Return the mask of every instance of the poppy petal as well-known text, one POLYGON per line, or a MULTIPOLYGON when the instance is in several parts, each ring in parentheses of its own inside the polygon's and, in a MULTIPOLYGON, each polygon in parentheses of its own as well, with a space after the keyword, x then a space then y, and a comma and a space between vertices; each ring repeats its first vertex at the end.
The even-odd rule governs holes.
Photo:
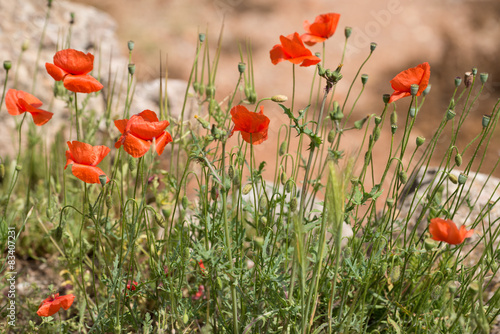
POLYGON ((389 101, 389 103, 391 103, 400 99, 412 95, 408 92, 406 92, 396 91, 391 94, 389 101))
POLYGON ((5 99, 6 106, 7 110, 10 115, 19 115, 25 112, 24 110, 20 110, 17 104, 18 99, 17 98, 17 91, 14 89, 9 89, 6 94, 5 99))
POLYGON ((93 67, 94 56, 90 53, 85 54, 85 53, 77 50, 71 49, 66 49, 57 52, 54 56, 54 65, 62 69, 67 72, 75 75, 86 74, 92 71, 93 67))
POLYGON ((157 138, 156 139, 155 146, 156 144, 156 151, 158 155, 161 155, 163 152, 166 145, 170 142, 172 142, 172 138, 170 134, 169 133, 165 131, 162 135, 157 138))
MULTIPOLYGON (((75 163, 72 166, 72 172, 74 176, 86 183, 100 183, 99 176, 106 174, 98 167, 75 163)), ((106 177, 107 179, 106 183, 110 181, 108 177, 106 177)))
POLYGON ((69 90, 73 92, 80 93, 90 93, 99 91, 104 87, 98 80, 93 77, 89 75, 70 75, 65 76, 64 81, 64 87, 69 90))
POLYGON ((59 81, 63 80, 65 75, 69 74, 61 68, 51 63, 46 63, 45 66, 48 73, 54 80, 59 81))
POLYGON ((130 133, 128 133, 122 141, 122 143, 126 152, 135 158, 143 157, 149 150, 151 145, 151 141, 144 140, 137 137, 130 133))
MULTIPOLYGON (((72 294, 68 294, 70 295, 67 295, 59 297, 60 303, 63 309, 67 310, 72 304, 75 298, 76 297, 72 294)), ((109 178, 108 181, 109 183, 109 178)))
POLYGON ((272 48, 270 52, 270 57, 273 65, 274 64, 275 65, 282 61, 286 60, 286 58, 283 47, 279 43, 272 48))
POLYGON ((138 116, 142 117, 145 120, 151 122, 158 122, 159 120, 155 112, 147 109, 138 114, 138 116))
POLYGON ((120 132, 122 135, 125 131, 126 125, 127 125, 128 119, 123 119, 119 120, 115 120, 114 123, 117 128, 120 132))
POLYGON ((161 135, 169 125, 169 122, 165 120, 160 122, 156 121, 148 121, 137 115, 132 116, 127 125, 127 129, 136 136, 142 139, 147 140, 151 140, 161 135))
POLYGON ((74 161, 77 163, 91 166, 95 166, 100 163, 105 156, 110 152, 109 148, 105 146, 93 146, 89 144, 81 142, 76 141, 70 142, 68 141, 67 143, 74 161))
POLYGON ((32 115, 34 123, 38 126, 41 126, 46 123, 52 118, 53 114, 53 113, 40 109, 38 109, 30 105, 23 99, 19 99, 19 105, 28 112, 32 115))

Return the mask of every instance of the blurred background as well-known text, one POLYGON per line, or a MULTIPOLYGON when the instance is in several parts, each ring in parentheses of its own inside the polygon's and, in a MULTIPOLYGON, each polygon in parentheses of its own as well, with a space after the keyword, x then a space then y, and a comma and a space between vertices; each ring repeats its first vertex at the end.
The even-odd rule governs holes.
MULTIPOLYGON (((342 102, 359 67, 369 54, 369 44, 374 41, 378 45, 371 58, 360 72, 370 75, 364 92, 355 109, 352 122, 372 113, 379 114, 383 111, 382 94, 393 92, 389 81, 401 71, 427 61, 431 66, 431 79, 432 89, 416 121, 414 136, 420 135, 430 139, 445 113, 454 89, 454 80, 473 68, 489 73, 489 78, 481 95, 471 110, 471 115, 460 135, 459 151, 480 132, 482 115, 491 114, 500 92, 500 68, 497 64, 500 47, 500 1, 476 0, 424 0, 420 1, 388 0, 371 1, 367 0, 202 0, 76 0, 72 2, 54 0, 51 17, 51 25, 45 38, 50 39, 52 29, 52 41, 43 46, 51 55, 67 29, 71 11, 75 14, 72 30, 72 47, 83 49, 97 45, 101 45, 100 58, 118 57, 127 58, 127 41, 132 40, 136 43, 131 59, 136 65, 136 77, 139 82, 146 82, 160 77, 160 63, 167 65, 169 78, 187 80, 195 54, 199 32, 206 32, 212 55, 215 54, 219 33, 223 24, 222 52, 216 82, 217 100, 222 101, 234 88, 238 79, 239 45, 244 46, 247 41, 252 44, 256 90, 259 98, 282 94, 292 97, 292 65, 286 61, 273 66, 269 58, 269 51, 279 40, 279 36, 296 32, 303 33, 303 20, 313 21, 317 15, 330 12, 340 13, 341 17, 336 34, 326 42, 326 66, 333 69, 339 64, 345 39, 344 27, 353 27, 342 71, 344 78, 336 88, 336 99, 342 102), (86 16, 87 6, 93 7, 90 15, 86 16), (110 33, 102 34, 103 28, 110 33)), ((9 34, 4 20, 0 25, 4 31, 0 41, 13 50, 9 56, 3 50, 0 55, 16 59, 21 44, 26 37, 36 43, 45 18, 46 2, 31 0, 20 1, 0 0, 0 19, 14 20, 15 37, 9 34)), ((307 105, 314 68, 297 68, 296 110, 307 105)), ((269 102, 265 104, 265 112, 271 119, 270 139, 276 140, 274 124, 288 123, 278 106, 269 102)), ((499 158, 498 134, 488 149, 488 158, 483 170, 490 170, 499 158)), ((411 99, 402 99, 396 103, 401 129, 411 99)), ((362 87, 358 77, 347 105, 348 111, 362 87)), ((354 151, 360 133, 346 136, 354 151)), ((261 145, 255 149, 265 155, 270 149, 261 145)), ((378 151, 386 157, 386 146, 378 144, 378 151)), ((321 52, 321 45, 310 48, 314 52, 321 52)), ((459 117, 464 104, 462 104, 455 109, 459 117)), ((382 139, 389 139, 390 133, 384 133, 382 139)), ((124 64, 121 72, 127 72, 124 64)), ((446 133, 441 140, 446 142, 446 133)))

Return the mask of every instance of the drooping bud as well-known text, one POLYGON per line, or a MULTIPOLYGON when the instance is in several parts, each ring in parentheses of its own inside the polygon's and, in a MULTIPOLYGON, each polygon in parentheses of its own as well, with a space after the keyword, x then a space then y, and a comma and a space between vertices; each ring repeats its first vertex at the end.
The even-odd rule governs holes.
POLYGON ((291 212, 295 212, 297 208, 297 199, 296 197, 292 197, 290 201, 289 206, 291 212))
POLYGON ((381 132, 381 131, 380 127, 375 127, 373 134, 373 140, 376 141, 380 138, 381 132))
POLYGON ((283 95, 275 95, 271 97, 271 100, 274 102, 280 103, 285 102, 288 100, 287 96, 283 95))
POLYGON ((406 184, 408 180, 408 177, 406 171, 402 170, 398 173, 398 174, 400 182, 403 184, 406 184))
POLYGON ((455 162, 458 167, 460 167, 462 164, 462 157, 460 153, 457 153, 455 157, 455 162))
POLYGON ((163 228, 164 226, 164 220, 162 216, 158 213, 155 213, 154 217, 154 221, 158 226, 163 228))
POLYGON ((359 120, 354 122, 354 127, 359 130, 360 129, 362 128, 368 118, 369 117, 365 117, 359 120))
POLYGON ((218 199, 219 194, 219 190, 217 185, 214 185, 211 189, 211 198, 214 202, 215 201, 218 199))
POLYGON ((458 179, 456 175, 452 174, 450 174, 449 173, 448 178, 453 184, 457 184, 458 183, 458 179))
POLYGON ((266 211, 268 206, 268 202, 267 198, 264 194, 260 196, 259 203, 259 209, 261 212, 265 212, 266 211))
POLYGON ((5 165, 2 163, 0 163, 0 184, 2 184, 5 177, 5 165))
POLYGON ((109 193, 107 196, 106 194, 105 203, 107 208, 110 209, 114 206, 113 205, 112 197, 109 193))
POLYGON ((29 47, 29 39, 25 39, 21 47, 22 52, 26 51, 29 47))
POLYGON ((247 195, 252 189, 252 185, 253 184, 249 183, 247 184, 243 187, 242 192, 243 195, 247 195))
POLYGON ((279 152, 279 156, 283 156, 286 153, 287 149, 287 143, 288 142, 284 141, 280 144, 279 152))
POLYGON ((333 142, 335 138, 335 130, 333 129, 331 129, 328 134, 327 139, 327 140, 329 143, 333 143, 333 142))
POLYGON ((181 201, 182 206, 185 210, 186 208, 187 210, 189 203, 188 199, 186 195, 184 195, 181 201))
POLYGON ((228 177, 231 179, 233 179, 234 175, 234 169, 233 165, 230 165, 228 168, 228 177))

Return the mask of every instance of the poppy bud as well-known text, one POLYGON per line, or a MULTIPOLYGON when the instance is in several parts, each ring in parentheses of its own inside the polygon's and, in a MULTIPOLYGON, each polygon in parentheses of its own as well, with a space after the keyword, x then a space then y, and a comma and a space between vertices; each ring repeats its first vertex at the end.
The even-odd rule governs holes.
POLYGON ((215 95, 215 90, 216 90, 214 85, 211 84, 207 86, 205 92, 207 98, 213 99, 215 95))
POLYGON ((347 40, 351 35, 352 31, 352 27, 345 27, 344 33, 347 40))
POLYGON ((458 77, 458 75, 455 79, 455 87, 459 87, 461 85, 462 81, 461 77, 458 77))
POLYGON ((243 195, 247 195, 252 189, 252 185, 253 184, 249 183, 247 184, 243 187, 242 192, 243 195))
POLYGON ((483 85, 484 84, 485 84, 488 78, 488 73, 481 73, 480 75, 480 79, 483 85))
POLYGON ((204 33, 200 33, 199 36, 199 40, 202 44, 205 40, 205 36, 206 37, 204 33))
POLYGON ((185 209, 187 209, 188 205, 189 204, 188 199, 186 195, 184 195, 181 201, 182 207, 185 209))
POLYGON ((461 185, 465 184, 466 181, 468 177, 466 174, 462 173, 460 173, 458 177, 458 183, 461 185))
POLYGON ((371 43, 370 44, 370 51, 371 53, 376 49, 377 45, 377 43, 373 42, 371 43))
POLYGON ((200 94, 200 95, 204 94, 205 90, 205 85, 202 83, 201 82, 198 86, 198 94, 200 94))
POLYGON ((408 177, 406 171, 402 170, 398 173, 398 174, 400 182, 403 184, 406 184, 408 180, 408 177))
POLYGON ((423 96, 425 96, 430 92, 431 88, 431 84, 428 84, 427 86, 422 93, 423 96))
POLYGON ((158 213, 155 213, 154 220, 154 221, 158 226, 163 228, 164 226, 164 220, 162 216, 158 213))
POLYGON ((398 281, 400 277, 401 270, 399 265, 397 265, 392 268, 390 273, 391 281, 394 282, 398 281))
POLYGON ((453 184, 457 184, 458 183, 458 179, 456 175, 452 174, 450 174, 449 173, 448 178, 453 184))
POLYGON ((286 152, 287 148, 287 143, 288 142, 284 141, 280 144, 279 152, 279 156, 283 156, 286 152))
POLYGON ((322 77, 324 77, 326 74, 326 69, 318 63, 317 66, 318 70, 318 74, 322 77))
POLYGON ((410 87, 410 93, 412 96, 416 96, 417 92, 418 94, 419 86, 416 84, 412 84, 410 87))
POLYGON ((267 223, 267 218, 264 216, 262 216, 259 220, 261 224, 265 226, 267 223))
POLYGON ((240 184, 239 170, 237 169, 235 169, 234 172, 234 177, 232 178, 232 182, 235 187, 238 187, 240 184))
POLYGON ((369 117, 365 117, 359 120, 354 122, 354 127, 359 130, 360 129, 362 128, 368 118, 369 117))
POLYGON ((268 206, 268 202, 267 198, 264 194, 260 196, 259 203, 259 209, 261 212, 265 212, 266 211, 268 206))
POLYGON ((248 96, 248 100, 251 104, 255 104, 257 100, 257 96, 255 92, 255 91, 252 90, 250 93, 250 96, 248 96))
POLYGON ((297 198, 295 197, 293 197, 290 201, 289 205, 290 209, 291 212, 295 212, 297 208, 297 198))
POLYGON ((5 177, 5 165, 2 163, 0 163, 0 184, 4 182, 3 181, 5 177))
POLYGON ((458 167, 462 165, 462 157, 460 153, 457 153, 455 157, 455 162, 458 167))
POLYGON ((476 76, 477 72, 477 68, 472 68, 471 72, 472 70, 472 75, 475 76, 476 76))
POLYGON ((473 76, 472 72, 466 72, 464 75, 464 83, 466 87, 467 88, 468 88, 472 85, 473 81, 473 76))
POLYGON ((105 203, 107 208, 110 209, 113 207, 113 203, 112 198, 110 194, 108 194, 105 199, 105 203))
POLYGON ((435 285, 433 289, 432 288, 431 297, 433 300, 437 300, 441 297, 442 291, 442 287, 439 285, 435 285))
POLYGON ((129 156, 128 161, 128 167, 130 172, 133 172, 137 167, 137 163, 136 159, 135 159, 131 156, 129 156))
POLYGON ((287 176, 285 172, 283 170, 282 173, 280 175, 280 181, 282 185, 285 185, 287 181, 287 176))
POLYGON ((169 205, 167 208, 163 208, 162 211, 163 216, 167 219, 169 218, 172 212, 172 209, 169 205))
POLYGON ((74 24, 75 20, 75 16, 74 12, 70 12, 70 19, 69 24, 72 25, 74 24))
POLYGON ((391 125, 391 133, 394 135, 396 132, 398 127, 396 126, 398 125, 391 125))
POLYGON ((6 71, 9 71, 11 69, 12 65, 11 61, 10 60, 6 60, 5 62, 4 60, 3 66, 6 71))
POLYGON ((374 119, 375 125, 377 125, 377 126, 381 124, 382 118, 378 116, 375 116, 374 119))
POLYGON ((335 130, 333 129, 332 128, 328 134, 327 139, 329 143, 333 143, 333 142, 335 138, 335 130))
POLYGON ((456 116, 456 114, 453 110, 449 109, 448 110, 446 114, 446 118, 448 121, 452 119, 456 116))
POLYGON ((228 177, 231 179, 233 179, 234 175, 234 168, 231 164, 228 168, 228 177))
POLYGON ((392 114, 391 115, 390 119, 391 125, 397 125, 397 114, 395 110, 394 110, 392 114))
POLYGON ((392 208, 394 205, 394 199, 392 198, 387 198, 386 203, 389 208, 392 208))
POLYGON ((392 95, 388 94, 383 94, 383 100, 384 104, 388 104, 390 100, 390 96, 392 95))
POLYGON ((477 294, 477 293, 479 290, 479 283, 476 281, 475 281, 471 283, 470 284, 468 288, 468 289, 471 294, 477 294))
POLYGON ((59 225, 56 229, 54 233, 54 238, 56 241, 60 241, 62 239, 63 231, 61 226, 59 225))
POLYGON ((242 62, 239 62, 238 65, 238 70, 240 74, 243 74, 245 72, 246 68, 246 64, 242 62))
POLYGON ((361 81, 364 86, 367 83, 369 76, 368 74, 362 74, 361 77, 361 81))
POLYGON ((198 92, 199 88, 199 84, 196 80, 194 83, 193 81, 193 88, 195 92, 198 92))
POLYGON ((285 185, 285 191, 288 193, 290 193, 293 189, 294 184, 292 180, 291 179, 287 181, 285 185))
POLYGON ((29 47, 29 39, 25 39, 21 47, 22 52, 26 51, 29 47))
POLYGON ((133 51, 135 43, 133 42, 135 41, 129 40, 127 43, 128 49, 130 52, 133 51))
POLYGON ((453 294, 456 292, 459 286, 459 283, 457 282, 449 282, 447 285, 449 292, 453 294))
POLYGON ((489 127, 488 126, 490 122, 491 117, 488 115, 483 115, 482 120, 482 124, 483 128, 489 127))
POLYGON ((283 95, 275 95, 271 97, 271 100, 274 102, 280 103, 282 102, 286 102, 288 100, 287 96, 283 95))
POLYGON ((379 127, 375 127, 373 134, 373 140, 376 141, 380 138, 381 133, 381 129, 379 127))
POLYGON ((427 251, 430 251, 437 247, 437 242, 430 238, 426 238, 424 242, 424 246, 427 251))
POLYGON ((130 75, 134 75, 135 71, 135 64, 128 64, 128 71, 130 75))
POLYGON ((425 138, 420 136, 419 135, 416 139, 416 143, 417 147, 419 147, 423 145, 425 141, 425 138))
POLYGON ((214 201, 216 201, 218 197, 219 193, 218 187, 215 184, 211 189, 211 199, 214 201))
POLYGON ((52 1, 54 0, 48 0, 47 7, 50 8, 52 7, 52 1))
POLYGON ((352 255, 352 251, 350 247, 348 246, 347 245, 343 251, 343 257, 346 259, 350 258, 352 255))

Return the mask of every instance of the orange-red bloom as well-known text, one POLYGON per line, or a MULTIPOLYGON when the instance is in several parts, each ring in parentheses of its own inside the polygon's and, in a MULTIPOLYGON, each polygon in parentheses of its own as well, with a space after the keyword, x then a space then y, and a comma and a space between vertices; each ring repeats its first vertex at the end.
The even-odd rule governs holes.
POLYGON ((115 148, 119 148, 123 145, 126 152, 135 158, 141 157, 147 153, 154 139, 155 140, 157 155, 161 155, 166 145, 167 144, 172 141, 171 135, 164 130, 169 126, 169 121, 159 121, 157 115, 152 110, 144 110, 141 113, 134 115, 129 119, 115 120, 114 123, 122 135, 115 144, 115 148))
POLYGON ((453 245, 461 244, 465 238, 469 238, 473 235, 474 231, 473 229, 467 231, 464 225, 462 225, 459 230, 456 224, 452 221, 439 218, 432 218, 429 227, 429 231, 433 240, 442 241, 446 242, 453 245))
MULTIPOLYGON (((69 149, 66 153, 67 161, 65 169, 72 163, 72 172, 74 176, 87 183, 100 183, 99 176, 106 174, 97 166, 110 151, 109 147, 103 146, 93 146, 89 144, 77 141, 69 142, 67 142, 69 149)), ((106 183, 110 181, 106 175, 106 183)))
POLYGON ((69 309, 73 302, 76 297, 72 294, 60 296, 57 292, 57 294, 51 296, 47 298, 41 303, 37 312, 38 316, 48 317, 53 315, 59 311, 61 307, 65 310, 69 309))
POLYGON ((389 103, 391 103, 397 100, 411 95, 410 91, 412 83, 419 86, 416 96, 420 96, 423 91, 425 90, 428 85, 429 80, 430 76, 430 65, 426 62, 415 67, 401 72, 393 78, 390 82, 392 87, 394 91, 390 98, 389 103))
POLYGON ((281 44, 276 44, 270 52, 270 56, 271 60, 274 65, 282 61, 287 60, 295 64, 302 64, 299 66, 310 66, 319 63, 321 59, 313 55, 311 51, 305 47, 303 42, 301 38, 298 33, 295 33, 286 37, 282 35, 280 37, 281 44))
POLYGON ((263 114, 263 106, 261 106, 259 113, 251 112, 245 107, 241 105, 234 106, 230 112, 235 125, 231 133, 231 137, 235 131, 240 131, 243 139, 248 143, 256 145, 261 143, 268 138, 268 130, 270 119, 263 114))
POLYGON ((303 26, 306 33, 301 36, 303 42, 308 45, 311 46, 317 43, 323 42, 330 37, 335 33, 340 16, 340 14, 334 13, 326 13, 328 14, 323 14, 316 17, 314 23, 310 24, 308 20, 305 20, 303 26))
POLYGON ((30 94, 23 91, 13 89, 9 89, 6 95, 5 100, 7 109, 10 115, 19 115, 23 113, 28 112, 32 115, 34 123, 38 126, 40 126, 48 122, 52 117, 53 113, 43 110, 38 108, 42 106, 43 103, 37 98, 30 94))
POLYGON ((96 92, 102 89, 103 85, 97 80, 88 74, 93 70, 93 66, 94 56, 90 53, 85 54, 83 52, 72 49, 66 49, 57 52, 53 58, 54 64, 50 63, 46 63, 45 66, 48 73, 57 81, 63 80, 64 86, 67 89, 73 92, 80 93, 89 93, 96 92))

